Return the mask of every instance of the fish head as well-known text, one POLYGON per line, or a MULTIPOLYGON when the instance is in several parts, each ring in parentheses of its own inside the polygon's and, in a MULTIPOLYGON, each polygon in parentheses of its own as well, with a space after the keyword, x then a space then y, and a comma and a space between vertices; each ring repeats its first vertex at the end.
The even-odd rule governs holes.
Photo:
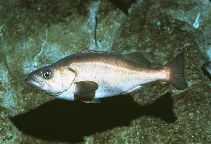
POLYGON ((73 82, 76 76, 76 74, 73 70, 68 67, 61 67, 53 66, 49 65, 51 66, 47 66, 34 71, 33 72, 29 74, 29 76, 25 79, 26 83, 42 91, 50 94, 51 95, 57 96, 64 92, 68 90, 73 82))

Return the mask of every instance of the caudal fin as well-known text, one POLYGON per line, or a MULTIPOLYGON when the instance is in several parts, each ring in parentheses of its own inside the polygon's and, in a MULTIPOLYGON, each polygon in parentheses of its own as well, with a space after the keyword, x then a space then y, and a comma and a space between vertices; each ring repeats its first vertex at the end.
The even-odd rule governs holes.
POLYGON ((185 79, 184 74, 184 52, 179 53, 175 58, 174 58, 165 65, 166 68, 167 66, 170 70, 170 77, 169 81, 176 89, 181 90, 185 89, 188 86, 185 79))

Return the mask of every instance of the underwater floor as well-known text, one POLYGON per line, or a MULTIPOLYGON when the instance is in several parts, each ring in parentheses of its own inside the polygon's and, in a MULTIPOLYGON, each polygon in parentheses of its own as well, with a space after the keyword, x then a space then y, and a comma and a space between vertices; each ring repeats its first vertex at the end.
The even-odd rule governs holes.
POLYGON ((91 0, 87 1, 79 0, 47 0, 43 1, 29 0, 0 0, 0 144, 63 144, 67 143, 106 144, 117 144, 128 143, 132 144, 151 143, 211 143, 211 82, 210 73, 203 72, 202 65, 211 60, 211 0, 156 0, 123 0, 113 1, 91 0), (29 73, 41 67, 52 63, 66 56, 84 49, 106 51, 111 51, 123 54, 138 51, 151 61, 153 69, 162 66, 180 52, 185 51, 185 77, 189 87, 183 90, 177 90, 167 83, 159 81, 145 85, 138 93, 102 99, 99 104, 90 104, 74 101, 56 100, 51 96, 35 89, 26 84, 24 80, 29 73))

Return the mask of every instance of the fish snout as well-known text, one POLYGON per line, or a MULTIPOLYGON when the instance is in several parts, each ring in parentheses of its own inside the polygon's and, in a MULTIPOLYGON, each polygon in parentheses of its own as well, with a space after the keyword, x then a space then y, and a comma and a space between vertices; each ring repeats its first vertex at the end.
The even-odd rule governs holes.
POLYGON ((24 79, 24 80, 27 84, 31 84, 31 83, 36 81, 34 77, 29 76, 24 79))
POLYGON ((26 77, 24 80, 27 84, 30 83, 31 79, 30 77, 26 77))
POLYGON ((33 76, 28 76, 30 77, 27 77, 24 79, 26 83, 30 85, 35 87, 40 88, 41 86, 40 82, 37 80, 38 79, 33 76))

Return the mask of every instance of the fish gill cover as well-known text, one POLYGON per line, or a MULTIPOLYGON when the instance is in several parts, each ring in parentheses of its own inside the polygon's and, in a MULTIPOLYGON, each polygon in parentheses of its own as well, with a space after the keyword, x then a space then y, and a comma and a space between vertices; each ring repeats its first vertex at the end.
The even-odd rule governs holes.
POLYGON ((210 59, 210 28, 211 2, 207 0, 178 1, 170 0, 168 2, 161 0, 156 1, 148 0, 137 0, 129 7, 127 15, 115 5, 108 1, 58 0, 35 1, 31 0, 0 0, 0 7, 0 119, 0 143, 56 143, 72 142, 77 138, 87 143, 211 143, 210 108, 210 82, 209 78, 205 76, 201 69, 202 64, 206 61, 210 59), (140 93, 135 94, 130 97, 119 97, 112 99, 106 99, 102 105, 86 105, 81 103, 77 103, 60 101, 52 101, 50 96, 32 89, 24 83, 24 79, 29 72, 53 62, 65 56, 86 48, 100 50, 114 51, 121 53, 127 53, 139 51, 153 63, 153 67, 157 67, 164 64, 180 52, 185 51, 185 72, 189 87, 183 91, 178 91, 167 84, 156 82, 145 86, 140 93), (170 109, 168 110, 156 108, 143 113, 144 109, 139 109, 140 107, 146 109, 149 105, 156 106, 157 102, 163 97, 168 101, 160 104, 170 109), (52 130, 61 132, 63 128, 65 130, 60 138, 56 133, 47 134, 52 130), (60 118, 76 122, 73 124, 65 121, 61 124, 60 118), (172 100, 164 95, 169 92, 173 93, 169 96, 172 100), (167 121, 163 115, 166 111, 168 116, 167 121), (50 121, 48 127, 43 126, 50 121), (55 116, 52 109, 57 111, 55 116), (53 134, 57 135, 52 140, 53 134), (87 112, 91 115, 82 114, 87 112), (24 127, 25 123, 29 128, 24 127), (33 116, 34 120, 29 117, 33 116), (78 106, 82 106, 81 110, 78 106), (102 112, 98 111, 98 107, 102 112), (86 123, 87 118, 89 123, 86 123), (108 106, 110 111, 107 110, 108 106))

